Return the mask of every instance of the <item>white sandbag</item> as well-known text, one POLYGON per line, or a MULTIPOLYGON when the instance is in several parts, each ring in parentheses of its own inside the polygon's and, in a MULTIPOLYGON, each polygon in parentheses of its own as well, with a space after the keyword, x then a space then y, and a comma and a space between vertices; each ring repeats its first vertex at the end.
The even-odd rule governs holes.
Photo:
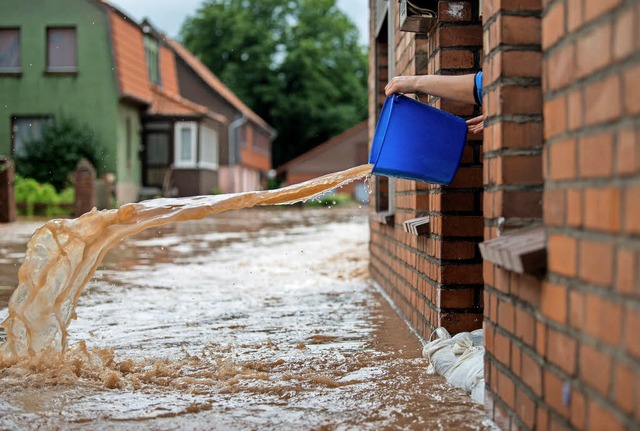
POLYGON ((471 392, 472 388, 476 386, 479 379, 484 379, 484 347, 478 346, 468 348, 464 354, 460 355, 450 371, 447 381, 454 386, 464 389, 467 392, 471 392))

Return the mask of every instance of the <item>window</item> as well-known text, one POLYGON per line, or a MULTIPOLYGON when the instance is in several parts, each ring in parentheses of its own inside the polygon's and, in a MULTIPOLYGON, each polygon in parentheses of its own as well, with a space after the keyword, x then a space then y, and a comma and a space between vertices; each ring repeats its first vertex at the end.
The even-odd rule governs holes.
POLYGON ((44 128, 49 125, 53 125, 53 121, 52 117, 43 116, 39 117, 14 117, 12 123, 12 131, 13 153, 14 155, 23 155, 25 151, 25 144, 28 142, 42 139, 44 128))
POLYGON ((159 61, 159 51, 158 42, 150 36, 144 36, 144 44, 147 64, 148 74, 149 81, 154 84, 160 85, 159 61))
POLYGON ((197 123, 193 122, 177 122, 175 125, 175 168, 195 168, 196 166, 197 154, 196 153, 197 123))
POLYGON ((212 169, 214 170, 218 168, 218 152, 219 144, 217 131, 205 126, 201 126, 200 133, 200 156, 198 166, 200 167, 212 169))
POLYGON ((20 34, 19 29, 0 29, 0 73, 11 73, 20 72, 20 34))
POLYGON ((47 28, 47 72, 77 72, 76 36, 76 28, 47 28))

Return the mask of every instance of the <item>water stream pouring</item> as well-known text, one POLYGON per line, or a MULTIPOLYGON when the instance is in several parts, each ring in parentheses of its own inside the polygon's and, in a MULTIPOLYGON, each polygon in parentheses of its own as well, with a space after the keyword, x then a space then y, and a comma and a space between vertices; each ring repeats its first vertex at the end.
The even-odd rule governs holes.
POLYGON ((394 94, 386 99, 378 120, 369 159, 369 163, 374 165, 372 172, 374 174, 446 185, 450 184, 455 176, 462 156, 467 134, 467 124, 462 118, 401 95, 394 94))

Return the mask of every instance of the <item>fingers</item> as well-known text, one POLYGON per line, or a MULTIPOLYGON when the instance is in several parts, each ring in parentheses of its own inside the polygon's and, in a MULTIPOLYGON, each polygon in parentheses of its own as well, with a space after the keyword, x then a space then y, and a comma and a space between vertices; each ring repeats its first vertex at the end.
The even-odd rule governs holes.
POLYGON ((469 125, 474 125, 478 124, 484 120, 484 116, 482 115, 480 115, 467 120, 466 119, 466 123, 469 125))

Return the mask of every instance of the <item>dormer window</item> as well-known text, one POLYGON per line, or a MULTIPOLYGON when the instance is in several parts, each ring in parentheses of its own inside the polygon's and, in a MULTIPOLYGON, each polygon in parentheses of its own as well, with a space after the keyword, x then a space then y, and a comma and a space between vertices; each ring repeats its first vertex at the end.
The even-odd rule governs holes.
POLYGON ((159 45, 157 40, 148 35, 144 35, 144 43, 146 58, 148 73, 149 81, 153 84, 160 86, 159 58, 159 45))

